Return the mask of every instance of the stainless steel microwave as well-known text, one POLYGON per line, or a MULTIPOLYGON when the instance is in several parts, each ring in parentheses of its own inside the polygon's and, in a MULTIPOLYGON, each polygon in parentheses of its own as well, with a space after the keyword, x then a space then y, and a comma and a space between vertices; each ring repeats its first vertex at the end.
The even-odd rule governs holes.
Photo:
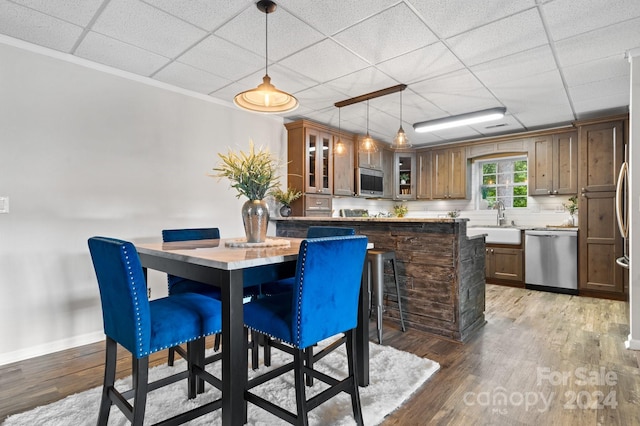
POLYGON ((384 188, 384 175, 381 170, 362 168, 356 168, 356 181, 357 195, 365 197, 379 197, 383 196, 384 188))

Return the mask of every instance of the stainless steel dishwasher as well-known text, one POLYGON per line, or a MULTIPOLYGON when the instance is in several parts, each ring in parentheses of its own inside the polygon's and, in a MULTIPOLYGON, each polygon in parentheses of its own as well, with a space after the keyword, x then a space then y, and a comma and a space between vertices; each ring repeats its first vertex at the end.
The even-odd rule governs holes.
POLYGON ((577 246, 577 230, 526 230, 525 235, 525 282, 527 288, 570 294, 578 294, 577 246))

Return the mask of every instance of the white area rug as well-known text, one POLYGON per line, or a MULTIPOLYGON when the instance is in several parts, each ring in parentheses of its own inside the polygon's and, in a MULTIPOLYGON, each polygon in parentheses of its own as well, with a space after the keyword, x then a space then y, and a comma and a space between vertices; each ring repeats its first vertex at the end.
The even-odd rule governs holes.
MULTIPOLYGON (((385 346, 370 343, 370 385, 360 390, 364 421, 367 426, 381 423, 385 417, 399 406, 435 372, 439 369, 439 363, 385 346)), ((55 426, 60 425, 96 425, 101 386, 44 406, 38 407, 30 411, 11 416, 5 420, 5 426, 24 425, 34 426, 39 425, 55 426)), ((187 400, 186 381, 182 381, 152 392, 148 396, 144 424, 152 424, 209 401, 219 398, 220 392, 207 384, 207 391, 193 400, 187 400)), ((311 425, 355 425, 349 396, 343 393, 308 413, 311 425)), ((295 412, 295 393, 293 383, 293 372, 289 373, 253 389, 255 392, 295 412)), ((344 378, 347 367, 344 344, 339 349, 330 354, 317 363, 316 367, 327 374, 344 378)), ((248 425, 278 425, 286 423, 262 409, 248 404, 248 425)), ((152 368, 149 373, 150 381, 184 369, 185 361, 176 361, 174 368, 165 365, 152 368)), ((220 424, 220 410, 191 421, 189 425, 220 424)), ((112 407, 108 425, 128 425, 126 419, 116 407, 112 407)), ((273 348, 271 369, 281 365, 292 358, 273 348)), ((307 399, 324 388, 324 384, 316 380, 314 386, 307 389, 307 399)), ((121 390, 130 389, 130 377, 116 382, 116 387, 121 390)), ((220 362, 207 366, 207 370, 220 377, 220 362)), ((255 372, 250 370, 249 377, 267 371, 260 361, 261 368, 255 372)))

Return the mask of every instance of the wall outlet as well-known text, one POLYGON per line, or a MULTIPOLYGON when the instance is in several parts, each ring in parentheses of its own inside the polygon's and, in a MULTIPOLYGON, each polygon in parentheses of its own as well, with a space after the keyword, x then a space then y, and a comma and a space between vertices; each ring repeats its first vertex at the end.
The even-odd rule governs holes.
POLYGON ((9 197, 0 197, 0 214, 7 213, 9 213, 9 197))

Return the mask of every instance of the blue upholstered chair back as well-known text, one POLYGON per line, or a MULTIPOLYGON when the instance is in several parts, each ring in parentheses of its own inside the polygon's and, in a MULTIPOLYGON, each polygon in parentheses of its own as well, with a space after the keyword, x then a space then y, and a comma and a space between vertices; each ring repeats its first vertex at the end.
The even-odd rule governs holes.
POLYGON ((341 236, 337 237, 319 238, 305 240, 301 243, 297 265, 292 304, 291 328, 295 346, 305 348, 324 339, 356 327, 359 295, 363 268, 368 241, 366 236, 341 236))
POLYGON ((317 226, 310 226, 307 231, 306 237, 309 238, 332 237, 333 236, 346 236, 355 235, 355 231, 353 228, 341 227, 317 226))
POLYGON ((104 333, 123 346, 138 358, 149 352, 151 336, 151 323, 149 302, 147 298, 146 282, 137 252, 132 243, 116 239, 101 237, 94 237, 89 239, 88 243, 98 282, 100 292, 103 316, 104 333))
MULTIPOLYGON (((189 229, 166 229, 162 231, 163 242, 173 242, 194 240, 215 239, 219 239, 220 235, 219 228, 193 228, 189 229)), ((168 284, 169 294, 171 294, 175 291, 172 291, 176 285, 183 283, 183 288, 179 291, 191 291, 200 292, 208 289, 204 284, 196 283, 181 277, 168 274, 168 284)))

